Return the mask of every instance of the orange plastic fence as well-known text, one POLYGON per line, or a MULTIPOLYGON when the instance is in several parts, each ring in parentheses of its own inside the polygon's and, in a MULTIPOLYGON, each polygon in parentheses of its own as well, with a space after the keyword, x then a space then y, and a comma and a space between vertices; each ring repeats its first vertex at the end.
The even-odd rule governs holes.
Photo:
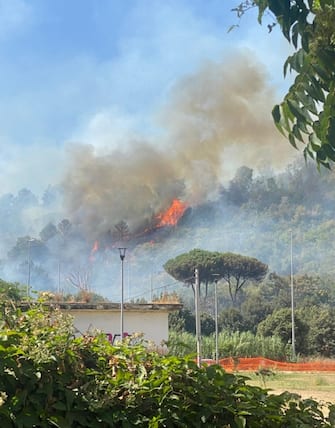
POLYGON ((261 357, 256 357, 252 358, 227 358, 219 360, 220 365, 228 371, 256 371, 263 368, 275 370, 288 371, 318 372, 321 371, 335 371, 335 361, 330 360, 302 362, 284 362, 272 360, 261 357))

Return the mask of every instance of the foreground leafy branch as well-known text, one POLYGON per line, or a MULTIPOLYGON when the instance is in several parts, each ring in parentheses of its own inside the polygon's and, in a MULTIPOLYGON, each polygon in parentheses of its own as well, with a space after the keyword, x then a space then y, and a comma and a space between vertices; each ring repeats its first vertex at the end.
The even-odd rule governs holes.
POLYGON ((251 7, 258 7, 258 19, 261 24, 265 14, 270 13, 274 18, 275 23, 267 25, 271 31, 275 24, 279 24, 284 37, 293 45, 295 52, 288 57, 284 65, 284 76, 288 70, 296 74, 295 80, 282 102, 274 107, 272 113, 276 126, 283 135, 288 138, 291 144, 297 148, 300 143, 305 145, 304 156, 313 158, 317 162, 318 166, 322 165, 328 168, 335 160, 335 19, 335 5, 333 0, 245 0, 234 9, 240 18, 251 7))
MULTIPOLYGON (((291 394, 271 395, 264 389, 247 385, 245 378, 227 373, 219 366, 205 366, 199 369, 191 356, 183 358, 160 355, 142 345, 130 346, 126 343, 120 346, 112 346, 103 335, 74 337, 71 320, 60 311, 39 305, 24 312, 8 309, 3 311, 4 316, 0 333, 0 418, 3 428, 24 427, 104 427, 235 427, 331 427, 331 420, 325 418, 318 404, 312 400, 302 400, 291 394)), ((330 418, 333 413, 330 407, 330 418)))

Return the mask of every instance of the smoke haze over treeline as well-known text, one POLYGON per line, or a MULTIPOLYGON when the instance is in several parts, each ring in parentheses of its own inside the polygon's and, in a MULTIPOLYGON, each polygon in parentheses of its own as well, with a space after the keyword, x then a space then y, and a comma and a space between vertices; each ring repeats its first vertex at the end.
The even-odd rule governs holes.
MULTIPOLYGON (((320 175, 314 164, 306 165, 302 162, 290 166, 281 174, 255 174, 251 168, 245 166, 238 169, 234 177, 221 187, 218 198, 189 208, 176 226, 157 229, 129 239, 122 243, 128 248, 125 262, 126 300, 143 297, 150 299, 153 293, 165 286, 169 289, 177 284, 164 273, 162 266, 170 258, 194 248, 199 248, 224 252, 229 251, 255 257, 269 265, 270 270, 282 275, 288 275, 290 271, 290 229, 293 233, 294 273, 334 274, 333 254, 335 238, 333 212, 335 200, 334 172, 324 171, 320 175)), ((58 205, 57 200, 60 191, 55 188, 49 188, 42 198, 38 198, 26 189, 15 195, 3 195, 0 200, 2 246, 0 277, 6 280, 27 283, 28 258, 31 262, 31 288, 36 289, 47 289, 68 293, 77 292, 79 285, 117 301, 119 297, 120 265, 118 242, 108 235, 96 243, 83 234, 80 226, 60 217, 57 211, 51 212, 58 205)))
POLYGON ((128 248, 126 260, 129 298, 133 298, 169 280, 161 268, 167 259, 196 247, 220 251, 231 251, 256 257, 279 273, 288 274, 289 229, 294 230, 296 270, 322 273, 332 266, 328 250, 333 246, 334 176, 332 172, 317 173, 315 165, 288 164, 296 153, 274 128, 270 112, 275 101, 275 91, 268 82, 262 66, 246 52, 228 56, 221 62, 207 62, 198 71, 174 84, 165 103, 157 112, 149 135, 130 133, 120 139, 111 132, 77 143, 70 144, 66 153, 62 180, 49 186, 43 195, 36 195, 27 188, 15 193, 0 196, 1 230, 1 278, 26 283, 29 262, 32 288, 63 291, 82 286, 117 300, 120 262, 117 250, 119 242, 114 233, 123 228, 124 245, 128 248), (170 206, 174 199, 180 199, 188 208, 177 226, 155 229, 153 220, 170 206))
POLYGON ((222 184, 230 180, 240 165, 252 165, 256 170, 264 167, 283 168, 293 156, 293 150, 275 129, 271 116, 271 108, 275 101, 274 90, 269 84, 262 66, 247 52, 230 55, 221 63, 207 62, 201 69, 174 85, 168 101, 157 114, 157 133, 146 139, 142 135, 134 136, 115 149, 111 133, 109 146, 105 139, 103 148, 97 140, 88 145, 71 145, 69 163, 63 184, 64 188, 66 215, 83 229, 91 239, 107 231, 120 221, 126 221, 133 232, 145 227, 154 215, 168 208, 175 197, 192 206, 216 199, 222 184))

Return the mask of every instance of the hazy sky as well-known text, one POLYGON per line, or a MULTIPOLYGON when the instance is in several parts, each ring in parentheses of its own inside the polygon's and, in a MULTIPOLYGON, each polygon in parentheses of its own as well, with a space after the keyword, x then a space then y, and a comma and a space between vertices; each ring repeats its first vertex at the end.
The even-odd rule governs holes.
MULTIPOLYGON (((277 102, 288 84, 282 78, 282 65, 290 49, 277 28, 269 35, 266 26, 258 26, 255 12, 248 14, 234 31, 228 33, 228 28, 238 20, 230 10, 240 1, 233 0, 0 0, 0 142, 1 194, 27 187, 37 193, 42 192, 48 185, 57 183, 63 176, 63 167, 67 168, 68 148, 73 143, 91 144, 97 150, 110 151, 130 144, 134 140, 155 140, 158 147, 162 111, 170 109, 165 118, 171 117, 171 94, 177 91, 188 76, 203 75, 209 64, 220 64, 219 69, 229 70, 231 54, 239 51, 258 62, 267 77, 268 84, 276 89, 275 96, 277 102)), ((180 136, 180 125, 177 131, 170 131, 171 135, 180 136)))

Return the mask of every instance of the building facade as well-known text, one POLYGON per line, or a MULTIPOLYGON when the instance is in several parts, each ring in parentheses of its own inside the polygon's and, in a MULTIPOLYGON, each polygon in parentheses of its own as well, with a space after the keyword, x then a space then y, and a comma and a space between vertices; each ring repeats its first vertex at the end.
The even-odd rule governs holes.
MULTIPOLYGON (((143 340, 151 342, 156 346, 160 347, 164 341, 168 340, 168 314, 182 308, 182 304, 168 303, 155 303, 137 304, 125 303, 123 311, 123 326, 124 336, 132 336, 134 337, 143 336, 143 340)), ((114 303, 100 303, 96 304, 86 303, 60 303, 59 306, 62 311, 72 316, 74 321, 74 326, 79 334, 93 334, 98 331, 106 334, 109 340, 114 343, 121 339, 121 317, 120 304, 114 303)))

